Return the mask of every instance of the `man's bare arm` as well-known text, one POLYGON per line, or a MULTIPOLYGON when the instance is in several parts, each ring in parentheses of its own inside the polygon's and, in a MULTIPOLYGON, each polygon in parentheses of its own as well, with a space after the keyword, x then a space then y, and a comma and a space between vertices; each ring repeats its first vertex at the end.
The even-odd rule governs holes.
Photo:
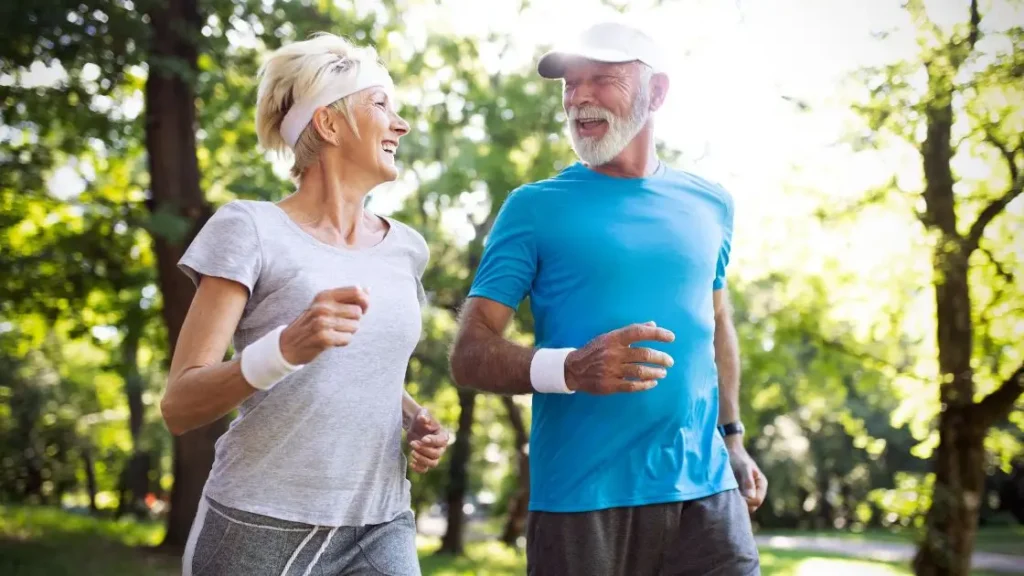
MULTIPOLYGON (((740 360, 738 340, 732 318, 732 313, 726 289, 721 289, 713 292, 716 325, 714 340, 716 362, 719 374, 720 400, 719 425, 739 421, 740 360)), ((730 463, 750 513, 758 509, 765 500, 768 483, 767 478, 747 452, 743 444, 743 434, 730 434, 723 439, 729 452, 730 463)))
MULTIPOLYGON (((470 298, 460 317, 460 328, 453 344, 450 360, 453 378, 458 386, 501 394, 522 394, 534 392, 530 368, 537 350, 520 346, 506 340, 503 335, 511 319, 513 310, 499 303, 481 298, 470 298)), ((632 344, 642 341, 671 342, 675 338, 673 333, 649 322, 626 326, 598 336, 581 349, 569 349, 562 366, 554 367, 562 373, 555 377, 565 379, 561 386, 568 391, 583 391, 595 394, 609 394, 623 392, 637 392, 653 388, 666 374, 666 368, 671 367, 674 360, 663 352, 644 347, 633 347, 632 344)))
POLYGON ((457 386, 501 394, 525 394, 533 392, 530 376, 530 366, 536 350, 515 344, 505 339, 504 334, 511 320, 514 310, 502 304, 485 298, 469 298, 461 312, 459 326, 450 354, 450 364, 453 377, 457 386))
POLYGON ((739 402, 740 374, 740 361, 738 340, 733 323, 731 307, 726 289, 721 289, 713 292, 713 296, 715 315, 715 332, 714 337, 715 361, 718 369, 720 406, 718 424, 724 424, 739 420, 740 413, 739 402))

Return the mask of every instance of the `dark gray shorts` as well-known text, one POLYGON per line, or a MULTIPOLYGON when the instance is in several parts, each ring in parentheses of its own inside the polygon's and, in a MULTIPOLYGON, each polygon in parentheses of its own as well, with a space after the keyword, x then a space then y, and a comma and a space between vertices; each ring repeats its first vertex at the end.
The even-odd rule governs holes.
POLYGON ((736 489, 694 501, 610 509, 580 513, 530 512, 527 525, 528 576, 744 576, 760 574, 759 558, 745 501, 736 489))
POLYGON ((416 528, 412 511, 404 512, 388 523, 361 527, 321 527, 280 520, 227 507, 205 498, 201 502, 190 535, 183 560, 183 576, 332 576, 341 574, 356 576, 421 576, 415 544, 416 528))

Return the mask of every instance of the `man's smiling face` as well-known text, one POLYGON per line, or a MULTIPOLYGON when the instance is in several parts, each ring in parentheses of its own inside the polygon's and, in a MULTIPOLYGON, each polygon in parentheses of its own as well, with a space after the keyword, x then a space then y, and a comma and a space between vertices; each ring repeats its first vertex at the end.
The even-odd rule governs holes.
POLYGON ((650 68, 636 62, 622 63, 606 63, 580 59, 567 66, 564 76, 563 105, 568 117, 573 147, 580 159, 594 167, 606 164, 620 154, 646 124, 650 114, 650 68))

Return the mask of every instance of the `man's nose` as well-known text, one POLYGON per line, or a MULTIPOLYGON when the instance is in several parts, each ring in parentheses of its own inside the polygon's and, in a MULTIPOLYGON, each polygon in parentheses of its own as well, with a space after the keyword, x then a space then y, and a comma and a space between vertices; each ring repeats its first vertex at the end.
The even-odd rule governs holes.
POLYGON ((593 92, 587 84, 581 83, 566 90, 565 104, 567 108, 576 107, 593 104, 593 92))

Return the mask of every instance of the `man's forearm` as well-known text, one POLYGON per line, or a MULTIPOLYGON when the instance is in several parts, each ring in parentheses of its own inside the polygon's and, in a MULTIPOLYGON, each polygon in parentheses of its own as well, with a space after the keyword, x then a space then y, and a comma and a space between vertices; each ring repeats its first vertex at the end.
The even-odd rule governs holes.
POLYGON ((470 320, 457 337, 451 352, 451 361, 452 375, 457 386, 500 394, 527 394, 533 392, 530 376, 530 369, 535 350, 512 343, 484 326, 470 320))
POLYGON ((719 389, 719 425, 739 420, 740 356, 737 336, 730 315, 725 309, 716 314, 716 325, 714 338, 715 360, 718 369, 719 389))

